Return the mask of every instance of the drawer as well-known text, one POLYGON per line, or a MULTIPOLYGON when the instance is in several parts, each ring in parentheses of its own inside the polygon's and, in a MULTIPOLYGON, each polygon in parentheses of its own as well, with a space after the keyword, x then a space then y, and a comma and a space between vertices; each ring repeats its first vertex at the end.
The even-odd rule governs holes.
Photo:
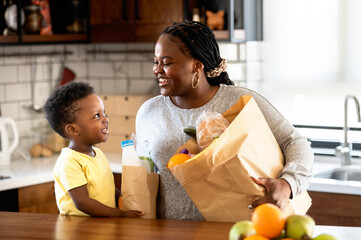
POLYGON ((117 116, 122 115, 127 115, 134 116, 136 115, 138 110, 143 103, 150 98, 150 96, 144 95, 134 96, 136 95, 131 95, 127 96, 118 96, 116 102, 116 114, 117 116))
POLYGON ((119 135, 113 134, 114 135, 109 135, 107 142, 98 144, 95 146, 99 148, 105 153, 107 152, 112 153, 122 153, 121 144, 122 141, 126 140, 131 139, 131 133, 129 134, 123 134, 119 135))
POLYGON ((59 213, 56 203, 54 188, 54 182, 45 183, 26 187, 18 188, 18 196, 19 212, 26 212, 49 213, 59 213))
POLYGON ((115 115, 116 111, 116 105, 117 97, 119 96, 113 95, 102 95, 104 96, 99 96, 102 100, 104 104, 106 114, 109 116, 111 116, 115 115))
POLYGON ((128 135, 134 132, 135 132, 135 116, 113 116, 109 117, 109 131, 110 135, 115 134, 119 135, 122 134, 128 134, 128 135))

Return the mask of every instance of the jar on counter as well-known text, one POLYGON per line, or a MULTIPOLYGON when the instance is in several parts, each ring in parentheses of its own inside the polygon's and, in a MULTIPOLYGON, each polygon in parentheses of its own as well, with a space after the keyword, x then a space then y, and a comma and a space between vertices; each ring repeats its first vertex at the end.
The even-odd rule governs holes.
POLYGON ((40 6, 36 5, 30 5, 24 8, 25 12, 25 22, 24 29, 25 33, 30 34, 40 34, 40 33, 42 29, 43 17, 40 11, 40 6))

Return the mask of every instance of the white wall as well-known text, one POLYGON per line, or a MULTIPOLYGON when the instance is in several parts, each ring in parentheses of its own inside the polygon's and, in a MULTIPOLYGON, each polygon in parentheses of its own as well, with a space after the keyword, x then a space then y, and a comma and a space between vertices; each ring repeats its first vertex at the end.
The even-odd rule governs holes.
MULTIPOLYGON (((344 126, 344 99, 347 94, 356 95, 361 101, 361 30, 360 26, 361 20, 361 0, 264 0, 264 81, 259 90, 294 124, 344 126)), ((350 106, 349 111, 350 126, 361 126, 361 124, 356 122, 355 110, 354 106, 350 106)), ((360 141, 361 136, 357 136, 360 141)))

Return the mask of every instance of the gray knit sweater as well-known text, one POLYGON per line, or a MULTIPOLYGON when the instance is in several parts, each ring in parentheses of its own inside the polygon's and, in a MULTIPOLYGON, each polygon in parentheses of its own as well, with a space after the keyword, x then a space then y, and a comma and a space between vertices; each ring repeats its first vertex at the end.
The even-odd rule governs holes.
POLYGON ((173 104, 169 97, 157 96, 149 100, 142 105, 137 114, 136 121, 137 151, 139 156, 146 156, 150 150, 152 159, 159 170, 160 176, 160 187, 157 204, 157 214, 158 218, 203 220, 204 219, 183 188, 166 167, 167 162, 172 156, 178 148, 190 139, 187 135, 183 133, 183 128, 189 126, 196 126, 196 120, 204 110, 221 113, 225 112, 229 108, 243 95, 252 95, 256 101, 277 141, 285 157, 285 166, 280 176, 288 181, 291 187, 293 196, 309 186, 309 181, 312 176, 312 169, 314 156, 305 138, 300 135, 294 128, 267 100, 257 93, 251 90, 242 87, 221 85, 215 96, 206 104, 202 107, 190 109, 182 109, 173 104))

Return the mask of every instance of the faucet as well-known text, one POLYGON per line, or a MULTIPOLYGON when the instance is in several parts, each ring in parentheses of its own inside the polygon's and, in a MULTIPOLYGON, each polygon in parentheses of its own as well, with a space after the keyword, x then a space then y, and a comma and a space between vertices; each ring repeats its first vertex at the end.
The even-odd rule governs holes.
POLYGON ((344 108, 344 141, 340 146, 336 147, 336 156, 340 157, 341 159, 341 165, 351 165, 351 160, 352 142, 351 145, 348 141, 348 116, 347 112, 348 106, 348 100, 351 99, 355 100, 357 115, 358 122, 361 122, 360 109, 360 105, 358 100, 355 96, 351 95, 347 95, 345 99, 344 108))

